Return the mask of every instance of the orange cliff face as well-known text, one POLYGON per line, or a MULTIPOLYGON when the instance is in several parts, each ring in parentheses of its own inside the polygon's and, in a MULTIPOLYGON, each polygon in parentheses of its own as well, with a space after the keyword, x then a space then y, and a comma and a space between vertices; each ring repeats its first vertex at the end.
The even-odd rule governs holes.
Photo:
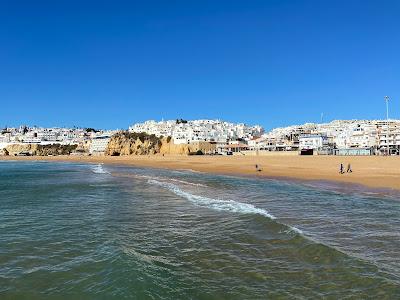
POLYGON ((143 134, 134 134, 126 132, 122 132, 112 136, 109 142, 105 151, 105 155, 117 156, 134 155, 152 155, 160 152, 160 148, 162 143, 160 139, 154 136, 143 134))
POLYGON ((163 138, 159 138, 153 135, 141 134, 122 132, 111 137, 105 152, 105 156, 116 156, 139 155, 171 154, 183 155, 200 150, 205 153, 215 150, 215 145, 205 142, 200 142, 188 144, 174 144, 172 139, 169 137, 163 138))
POLYGON ((47 145, 31 144, 24 144, 20 143, 18 144, 11 144, 0 150, 2 150, 0 154, 13 156, 22 152, 26 152, 32 155, 38 156, 59 155, 68 155, 77 148, 77 145, 71 145, 51 144, 47 145))

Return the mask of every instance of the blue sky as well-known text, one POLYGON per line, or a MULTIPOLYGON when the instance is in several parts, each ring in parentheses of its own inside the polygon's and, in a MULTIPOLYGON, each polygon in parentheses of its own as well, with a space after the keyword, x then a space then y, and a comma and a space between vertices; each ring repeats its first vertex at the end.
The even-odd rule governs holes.
POLYGON ((325 119, 383 118, 385 114, 384 95, 391 96, 391 117, 400 118, 400 1, 233 1, 72 1, 19 1, 3 0, 0 5, 0 126, 25 124, 48 126, 77 126, 103 128, 126 128, 132 123, 149 119, 174 119, 219 118, 231 121, 263 125, 267 128, 307 122, 318 122, 322 111, 325 119))

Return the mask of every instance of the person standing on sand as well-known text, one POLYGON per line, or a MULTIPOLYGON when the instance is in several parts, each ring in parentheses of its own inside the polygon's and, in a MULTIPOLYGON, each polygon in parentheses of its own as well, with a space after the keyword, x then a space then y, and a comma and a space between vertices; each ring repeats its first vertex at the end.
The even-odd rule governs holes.
POLYGON ((344 167, 342 162, 340 165, 340 169, 339 173, 342 174, 344 173, 344 167))
POLYGON ((347 173, 352 173, 352 170, 351 165, 349 162, 347 168, 347 173))

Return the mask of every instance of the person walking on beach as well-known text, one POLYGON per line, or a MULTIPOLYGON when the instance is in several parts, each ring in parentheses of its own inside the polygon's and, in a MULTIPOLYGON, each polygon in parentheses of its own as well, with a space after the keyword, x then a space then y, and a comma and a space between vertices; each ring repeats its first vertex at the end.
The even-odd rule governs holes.
POLYGON ((342 162, 340 165, 340 169, 339 173, 342 174, 344 174, 344 167, 342 162))
POLYGON ((352 173, 352 170, 351 165, 349 162, 347 168, 347 173, 352 173))

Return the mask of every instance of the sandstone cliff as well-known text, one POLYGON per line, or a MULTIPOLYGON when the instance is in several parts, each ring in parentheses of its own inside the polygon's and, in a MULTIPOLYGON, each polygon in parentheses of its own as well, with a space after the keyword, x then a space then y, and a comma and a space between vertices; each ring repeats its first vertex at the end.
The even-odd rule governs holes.
POLYGON ((137 133, 121 132, 111 137, 104 155, 112 155, 116 156, 125 155, 143 155, 166 154, 178 154, 185 155, 199 150, 205 153, 213 152, 215 150, 215 146, 207 142, 200 142, 188 144, 180 144, 176 145, 170 137, 162 138, 157 137, 154 135, 150 135, 143 133, 137 133))
POLYGON ((160 150, 161 155, 162 154, 176 154, 185 155, 199 151, 200 151, 204 153, 209 153, 214 152, 216 148, 215 145, 208 142, 196 142, 188 144, 174 144, 172 138, 170 142, 166 142, 164 139, 160 150))
POLYGON ((122 155, 150 155, 160 153, 160 149, 162 144, 162 140, 154 135, 149 135, 142 133, 131 133, 123 131, 116 134, 112 136, 105 151, 105 155, 117 156, 122 155))
POLYGON ((76 149, 77 145, 71 145, 51 144, 47 145, 29 144, 12 144, 7 146, 7 147, 3 149, 3 155, 15 155, 21 152, 28 152, 32 155, 42 156, 55 155, 69 155, 72 151, 76 149))

